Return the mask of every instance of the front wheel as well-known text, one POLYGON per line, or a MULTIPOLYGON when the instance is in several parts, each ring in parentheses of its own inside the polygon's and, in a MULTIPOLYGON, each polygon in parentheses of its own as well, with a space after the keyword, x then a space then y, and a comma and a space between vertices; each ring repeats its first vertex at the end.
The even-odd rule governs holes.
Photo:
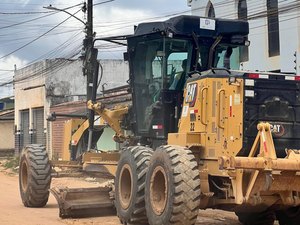
POLYGON ((142 146, 132 146, 134 147, 129 147, 122 151, 118 165, 115 180, 115 204, 118 216, 120 220, 123 224, 148 224, 146 215, 145 206, 145 189, 144 191, 146 173, 148 169, 148 165, 153 152, 154 151, 150 148, 142 146))
POLYGON ((146 184, 145 189, 146 193, 145 197, 147 217, 150 225, 165 225, 178 224, 193 225, 196 223, 200 202, 200 182, 198 166, 194 156, 190 150, 179 146, 161 146, 154 152, 150 162, 149 169, 146 178, 146 184))
POLYGON ((19 167, 19 186, 21 198, 24 206, 29 207, 41 207, 45 206, 48 201, 50 184, 51 184, 51 167, 46 150, 45 146, 35 144, 27 146, 22 150, 19 167))

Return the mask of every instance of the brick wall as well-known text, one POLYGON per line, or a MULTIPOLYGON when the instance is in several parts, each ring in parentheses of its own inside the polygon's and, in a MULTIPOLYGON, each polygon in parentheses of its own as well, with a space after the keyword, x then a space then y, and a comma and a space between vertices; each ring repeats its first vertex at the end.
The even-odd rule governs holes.
MULTIPOLYGON (((52 129, 51 133, 52 133, 51 141, 52 149, 52 157, 53 159, 57 159, 62 157, 63 147, 63 139, 64 125, 65 121, 69 120, 71 118, 63 117, 59 117, 54 121, 50 123, 52 123, 51 127, 52 129)), ((80 114, 84 114, 86 106, 87 105, 83 102, 75 102, 77 103, 62 104, 57 106, 51 107, 50 112, 53 113, 53 112, 58 113, 69 114, 73 113, 80 114)))

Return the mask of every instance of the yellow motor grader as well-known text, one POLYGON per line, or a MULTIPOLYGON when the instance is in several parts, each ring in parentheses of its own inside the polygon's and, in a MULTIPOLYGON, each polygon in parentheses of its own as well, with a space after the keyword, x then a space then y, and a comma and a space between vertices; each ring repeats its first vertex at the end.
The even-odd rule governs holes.
MULTIPOLYGON (((125 224, 143 224, 158 225, 179 224, 192 225, 196 223, 199 209, 216 208, 235 212, 242 224, 272 224, 276 218, 281 225, 297 224, 300 219, 300 176, 300 153, 298 149, 300 145, 300 77, 286 74, 239 71, 239 53, 250 43, 247 39, 249 29, 247 21, 202 18, 195 16, 178 16, 162 22, 142 23, 136 27, 134 35, 127 37, 128 50, 124 56, 129 61, 130 71, 129 83, 132 96, 132 105, 108 110, 101 102, 89 101, 88 107, 101 117, 116 133, 114 140, 125 143, 125 147, 117 153, 95 153, 87 149, 79 152, 77 145, 89 126, 88 121, 84 123, 72 119, 69 128, 64 160, 75 161, 82 165, 103 166, 116 177, 112 187, 85 190, 81 189, 52 189, 59 202, 60 216, 70 216, 75 211, 97 209, 115 207, 121 222, 125 224)), ((28 207, 42 207, 47 203, 49 192, 51 167, 57 164, 53 161, 49 162, 45 148, 39 145, 25 147, 20 162, 20 191, 24 205, 28 207)), ((101 133, 101 124, 93 129, 101 133)))

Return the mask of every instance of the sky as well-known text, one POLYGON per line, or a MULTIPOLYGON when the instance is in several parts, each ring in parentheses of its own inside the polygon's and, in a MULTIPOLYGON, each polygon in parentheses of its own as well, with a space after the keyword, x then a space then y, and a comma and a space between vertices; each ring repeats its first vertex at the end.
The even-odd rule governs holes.
MULTIPOLYGON (((45 59, 79 57, 82 46, 82 41, 84 37, 84 24, 74 18, 63 12, 53 11, 43 8, 50 5, 60 9, 66 9, 69 13, 73 14, 80 20, 86 21, 86 15, 80 10, 84 1, 80 0, 1 0, 0 5, 0 88, 2 86, 0 90, 0 98, 7 94, 7 90, 3 90, 3 84, 12 80, 13 70, 22 68, 32 63, 45 59)), ((93 0, 94 8, 94 29, 97 37, 102 37, 131 34, 133 33, 133 26, 143 22, 147 22, 160 20, 164 20, 174 15, 185 14, 190 14, 190 9, 187 5, 187 0, 153 0, 149 1, 133 0, 116 0, 105 3, 108 0, 93 0)), ((121 59, 122 53, 125 49, 118 48, 114 45, 100 42, 96 44, 100 51, 99 58, 108 58, 121 59)))

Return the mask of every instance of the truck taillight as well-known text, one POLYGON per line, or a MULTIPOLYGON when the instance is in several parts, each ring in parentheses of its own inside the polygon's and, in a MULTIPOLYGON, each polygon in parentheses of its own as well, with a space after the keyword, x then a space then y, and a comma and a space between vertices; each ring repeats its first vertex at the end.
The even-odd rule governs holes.
POLYGON ((254 79, 255 79, 259 78, 259 74, 251 73, 247 75, 249 76, 247 77, 254 79))
POLYGON ((295 76, 290 76, 292 75, 288 76, 285 76, 285 80, 291 80, 296 81, 300 81, 300 76, 299 75, 295 76))
POLYGON ((253 73, 249 73, 248 76, 248 78, 255 79, 259 79, 257 78, 264 79, 269 79, 269 75, 263 74, 253 73))

